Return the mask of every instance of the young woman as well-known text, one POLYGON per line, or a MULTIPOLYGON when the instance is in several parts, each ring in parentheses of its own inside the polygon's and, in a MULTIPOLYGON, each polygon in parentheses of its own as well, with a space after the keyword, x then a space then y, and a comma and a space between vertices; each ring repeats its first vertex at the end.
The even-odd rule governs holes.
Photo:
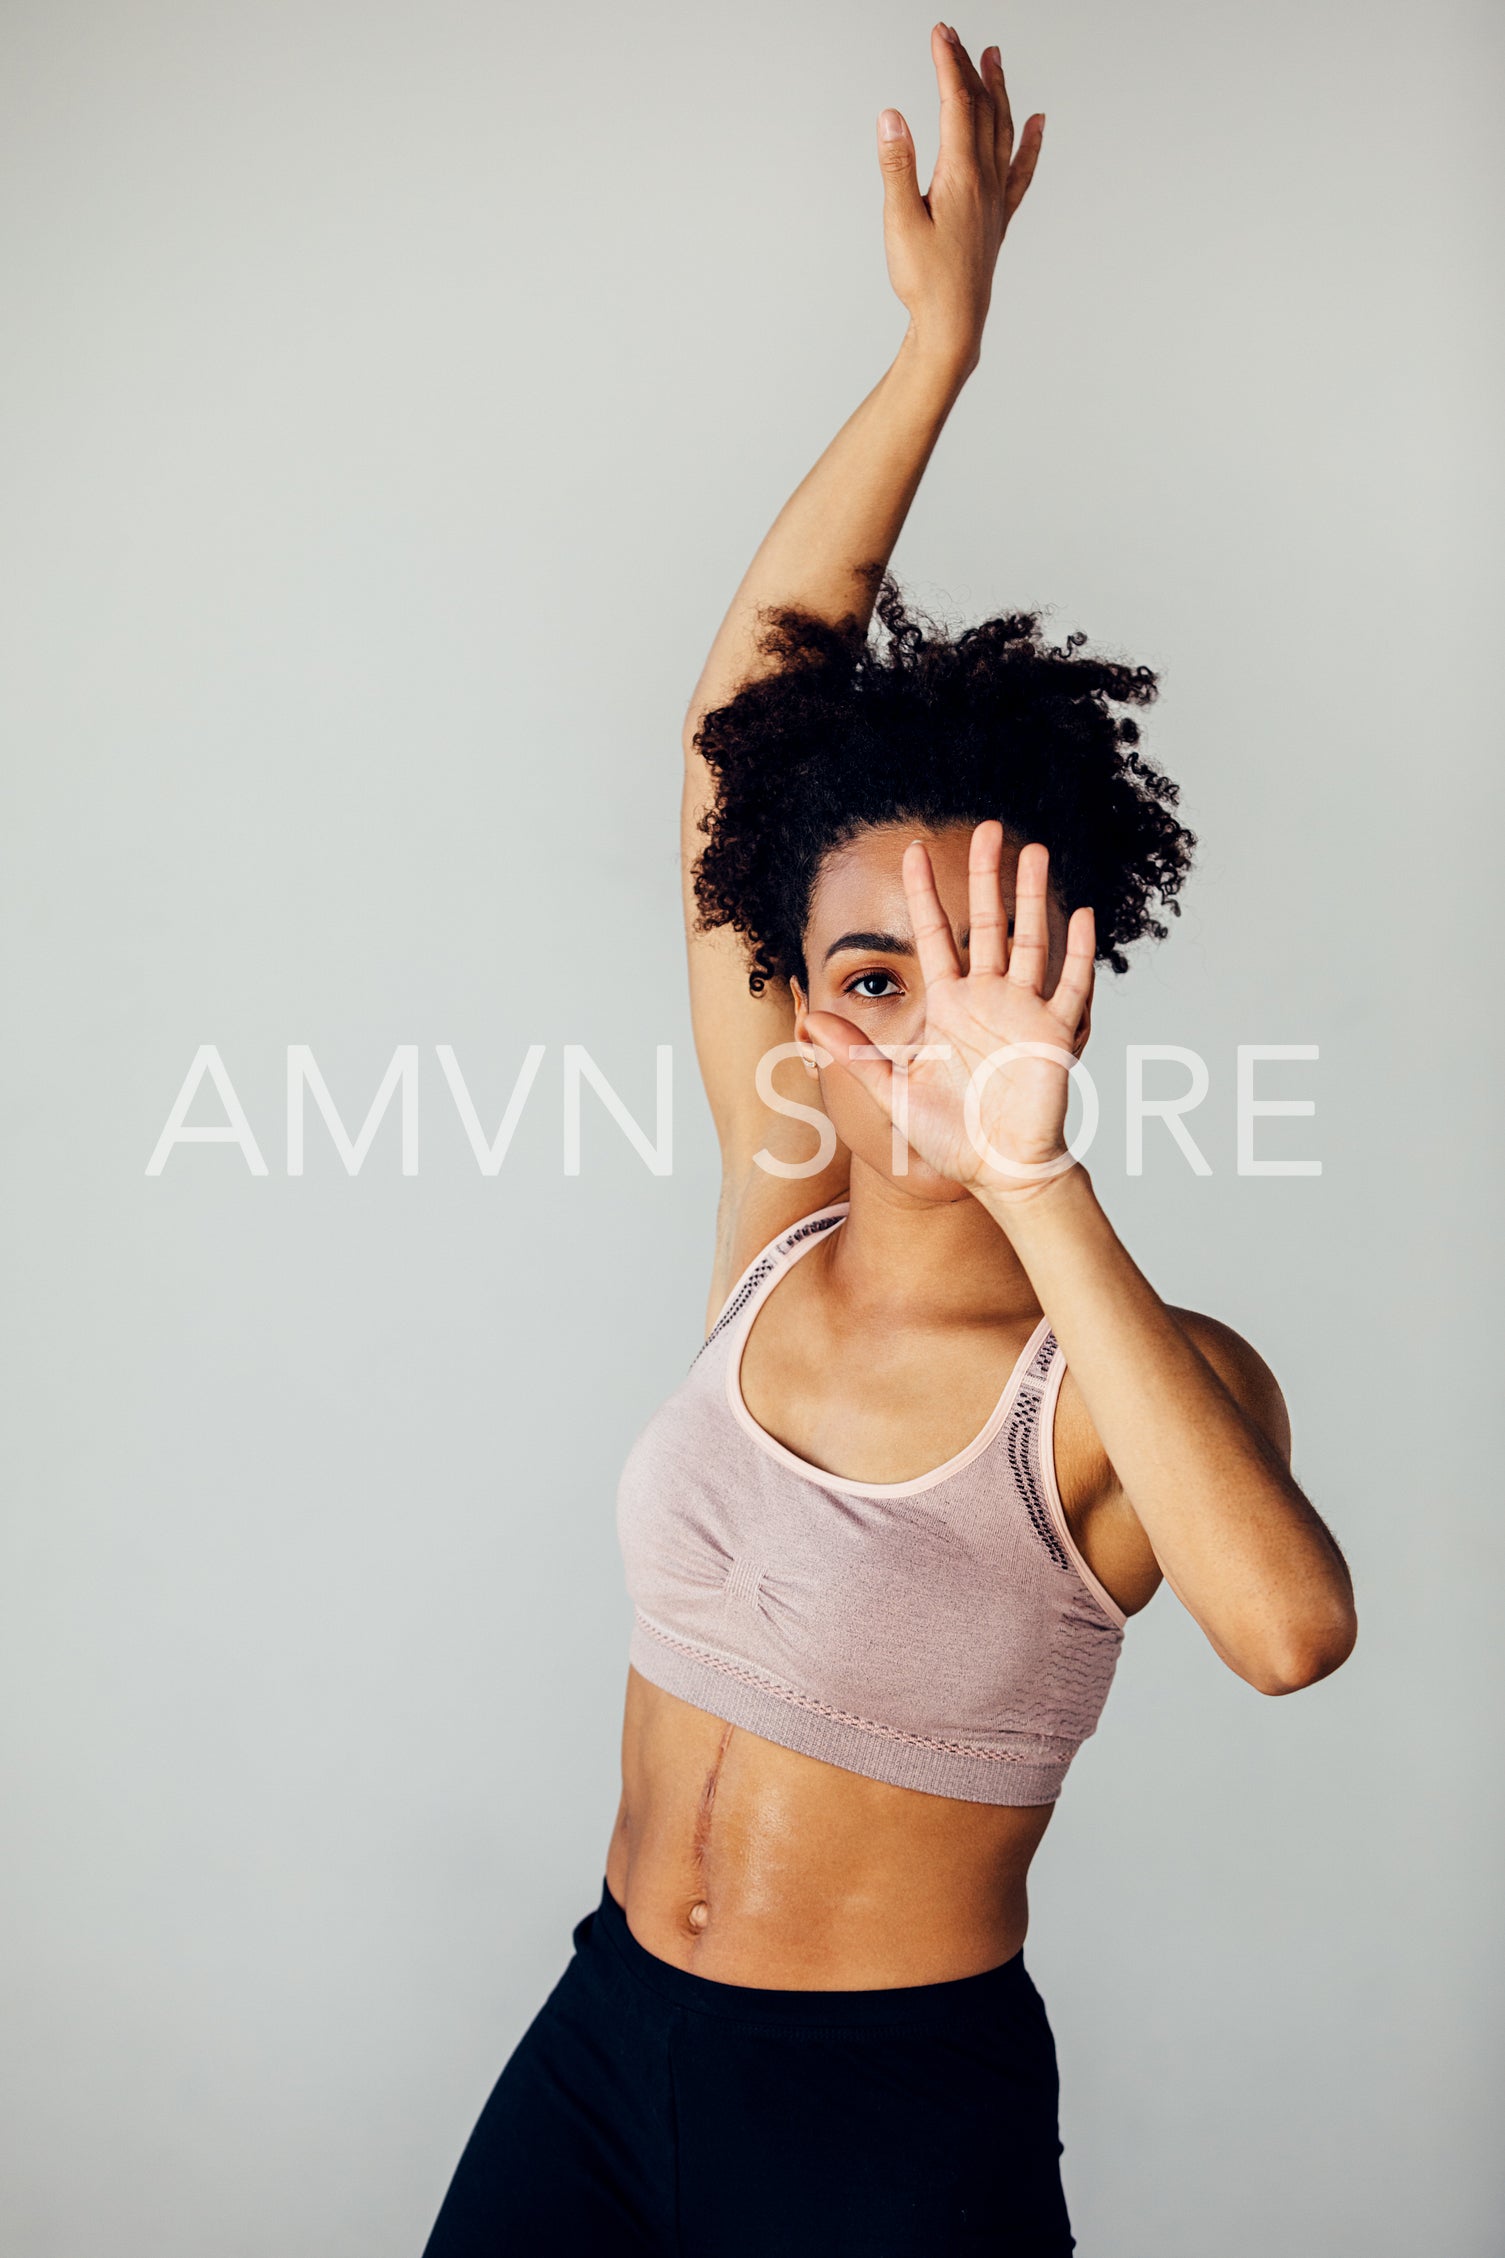
POLYGON ((1153 675, 1044 642, 1033 614, 994 620, 954 638, 909 616, 885 568, 932 447, 979 354, 999 245, 1037 165, 1044 119, 1015 134, 996 47, 975 67, 951 29, 935 27, 941 154, 925 198, 903 119, 880 119, 888 269, 910 324, 893 364, 776 519, 718 632, 686 719, 683 841, 694 1032, 725 1165, 704 1349, 630 1454, 618 1507, 635 1615, 623 1747, 624 1786, 599 1906, 578 1925, 570 1965, 505 2069, 471 2137, 428 2245, 428 2258, 591 2252, 745 2258, 1070 2252, 1060 2177, 1054 2042, 1023 1958, 1027 1873, 1074 1751, 1099 1718, 1127 1619, 1167 1579, 1225 1664, 1266 1694, 1289 1693, 1338 1667, 1356 1637, 1351 1585, 1338 1547, 1290 1475, 1283 1399, 1256 1352, 1218 1321, 1165 1305, 1134 1264, 1064 1142, 1069 1076, 1088 1036, 1095 960, 1117 968, 1182 882, 1192 843, 1127 711, 1154 696, 1153 675))

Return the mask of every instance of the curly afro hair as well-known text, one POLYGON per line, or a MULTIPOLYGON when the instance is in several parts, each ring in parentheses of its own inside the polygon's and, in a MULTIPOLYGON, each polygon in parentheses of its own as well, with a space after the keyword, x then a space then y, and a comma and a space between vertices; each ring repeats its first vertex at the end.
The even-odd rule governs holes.
POLYGON ((1037 612, 997 617, 952 634, 909 607, 891 576, 883 575, 874 605, 883 639, 852 618, 833 624, 797 608, 765 609, 758 646, 774 666, 705 716, 694 740, 714 777, 715 799, 700 823, 708 842, 694 869, 700 930, 732 927, 748 945, 751 990, 805 975, 803 936, 823 858, 869 826, 898 822, 933 827, 999 818, 1010 835, 1049 847, 1054 885, 1068 910, 1089 903, 1095 912, 1099 960, 1126 971, 1125 945, 1167 931, 1154 913, 1159 904, 1174 914, 1196 841, 1174 816, 1179 790, 1140 749, 1139 723, 1121 707, 1144 707, 1158 695, 1155 672, 1090 654, 1080 632, 1058 647, 1044 641, 1037 612))

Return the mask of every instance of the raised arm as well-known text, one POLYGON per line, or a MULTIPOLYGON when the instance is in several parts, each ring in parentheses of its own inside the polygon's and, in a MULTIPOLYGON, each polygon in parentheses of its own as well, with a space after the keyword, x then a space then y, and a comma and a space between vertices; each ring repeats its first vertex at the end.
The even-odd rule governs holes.
MULTIPOLYGON (((786 988, 750 995, 742 946, 731 932, 697 932, 692 868, 705 841, 699 825, 711 799, 711 778, 694 742, 702 719, 769 664, 758 646, 759 617, 770 607, 794 606, 864 632, 884 570, 945 420, 979 358, 998 250, 1035 167, 1045 120, 1031 116, 1017 145, 998 49, 985 50, 979 70, 945 26, 930 35, 940 97, 940 151, 928 193, 919 192, 913 141, 899 112, 887 109, 879 120, 886 258, 891 282, 910 319, 895 360, 782 508, 741 581, 705 662, 685 716, 682 862, 693 1024, 697 1054, 722 1150, 723 1186, 710 1307, 713 1311, 750 1254, 790 1217, 838 1195, 846 1180, 846 1156, 840 1149, 825 1172, 790 1183, 755 1166, 752 1155, 761 1147, 790 1162, 810 1157, 813 1132, 764 1106, 753 1079, 760 1055, 792 1037, 793 1012, 786 988)), ((785 1087, 806 1106, 820 1101, 797 1067, 785 1087)))

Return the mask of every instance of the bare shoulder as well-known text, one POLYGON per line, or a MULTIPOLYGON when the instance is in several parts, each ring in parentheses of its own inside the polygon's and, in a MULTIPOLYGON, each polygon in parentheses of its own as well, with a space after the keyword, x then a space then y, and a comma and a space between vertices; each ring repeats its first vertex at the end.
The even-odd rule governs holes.
POLYGON ((1289 1462, 1291 1435, 1286 1403, 1274 1374, 1259 1352, 1239 1333, 1219 1319, 1185 1308, 1171 1307, 1170 1314, 1216 1374, 1235 1401, 1289 1462))

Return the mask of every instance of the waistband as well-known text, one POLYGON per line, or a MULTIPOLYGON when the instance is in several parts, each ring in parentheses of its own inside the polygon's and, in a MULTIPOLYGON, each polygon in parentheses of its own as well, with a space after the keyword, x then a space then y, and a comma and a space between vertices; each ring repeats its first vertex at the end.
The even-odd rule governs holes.
POLYGON ((675 2006, 744 2023, 852 2028, 941 2025, 990 2019, 1013 2009, 1035 1990, 1025 1968, 1022 1949, 998 1966, 973 1975, 924 1985, 858 1990, 783 1990, 737 1985, 705 1978, 657 1958, 632 1935, 624 1911, 604 1882, 600 1904, 575 1930, 577 1948, 600 1939, 636 1980, 675 2006))

